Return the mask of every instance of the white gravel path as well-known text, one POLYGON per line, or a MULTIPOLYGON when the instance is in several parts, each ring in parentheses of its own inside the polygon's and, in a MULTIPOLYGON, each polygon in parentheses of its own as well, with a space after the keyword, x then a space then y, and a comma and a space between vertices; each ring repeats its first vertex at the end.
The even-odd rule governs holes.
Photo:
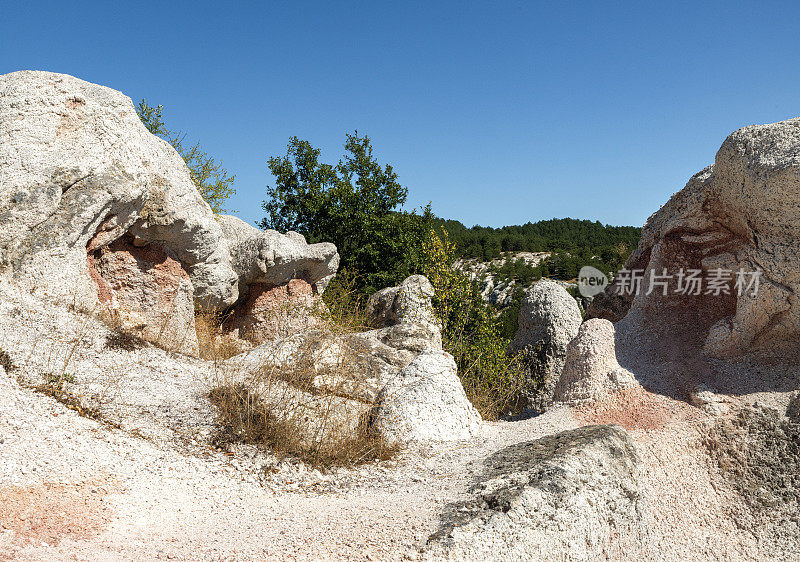
POLYGON ((753 537, 735 528, 726 511, 737 499, 720 483, 699 442, 697 430, 709 416, 674 398, 650 393, 598 410, 555 408, 537 418, 515 422, 484 423, 481 436, 470 441, 405 450, 396 460, 323 473, 245 445, 232 446, 232 457, 208 448, 216 414, 206 398, 210 364, 148 347, 131 352, 106 348, 107 328, 82 316, 43 304, 0 283, 0 350, 7 352, 17 369, 0 373, 0 500, 0 560, 118 560, 122 559, 235 560, 413 560, 429 535, 438 529, 446 505, 462 498, 483 469, 484 458, 503 447, 590 423, 620 423, 630 431, 640 450, 651 540, 643 552, 627 554, 640 560, 766 559, 753 537), (61 367, 69 355, 67 370, 75 380, 67 387, 97 409, 100 420, 88 419, 30 388, 45 373, 61 367))

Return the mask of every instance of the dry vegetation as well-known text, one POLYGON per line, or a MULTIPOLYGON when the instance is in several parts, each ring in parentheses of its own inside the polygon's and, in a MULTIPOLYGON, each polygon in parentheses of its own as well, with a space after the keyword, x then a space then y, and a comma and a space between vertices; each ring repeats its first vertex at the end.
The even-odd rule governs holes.
MULTIPOLYGON (((234 441, 263 445, 276 454, 297 457, 316 467, 341 466, 391 458, 397 451, 396 447, 387 445, 369 426, 367 418, 371 404, 368 400, 355 398, 370 395, 363 387, 370 375, 346 336, 364 328, 363 303, 356 295, 350 277, 346 276, 329 288, 325 300, 306 312, 317 316, 318 328, 314 330, 298 330, 279 344, 262 346, 251 352, 253 361, 249 361, 247 355, 237 363, 217 363, 210 397, 219 409, 223 428, 216 438, 216 446, 225 447, 234 441)), ((229 350, 218 345, 222 341, 218 323, 199 322, 200 330, 207 331, 200 346, 213 352, 215 361, 223 359, 229 350)))

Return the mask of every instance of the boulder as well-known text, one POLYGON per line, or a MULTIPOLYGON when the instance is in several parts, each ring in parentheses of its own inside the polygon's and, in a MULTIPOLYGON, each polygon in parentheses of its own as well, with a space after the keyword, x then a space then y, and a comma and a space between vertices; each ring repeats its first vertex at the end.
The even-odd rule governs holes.
POLYGON ((380 391, 370 415, 371 427, 379 432, 387 443, 406 443, 414 441, 444 441, 468 439, 476 435, 480 429, 481 417, 467 398, 457 372, 455 361, 450 354, 441 351, 425 350, 386 384, 380 391))
POLYGON ((632 374, 621 367, 617 361, 615 350, 615 332, 613 324, 609 320, 591 319, 581 325, 577 336, 568 344, 563 371, 554 390, 554 400, 575 405, 582 402, 599 400, 620 389, 637 384, 632 374))
POLYGON ((432 332, 428 326, 411 323, 406 323, 386 328, 350 334, 342 334, 330 331, 323 325, 304 330, 266 342, 249 351, 224 362, 225 368, 245 372, 282 371, 297 379, 300 385, 312 385, 315 390, 334 393, 372 404, 376 399, 381 388, 407 366, 424 350, 441 351, 441 342, 438 332, 432 332))
POLYGON ((285 285, 294 279, 303 280, 314 288, 314 292, 321 295, 327 285, 337 272, 339 261, 339 255, 335 245, 331 243, 308 244, 302 235, 292 231, 282 234, 273 230, 262 231, 231 215, 223 215, 218 218, 226 240, 230 248, 231 263, 239 278, 240 286, 249 286, 253 284, 270 287, 285 285))
POLYGON ((725 359, 748 355, 767 363, 800 361, 800 346, 796 344, 800 329, 800 246, 797 233, 800 226, 800 118, 773 124, 750 126, 737 130, 725 140, 716 156, 715 163, 697 174, 658 211, 649 218, 643 229, 641 242, 626 264, 628 270, 640 270, 643 290, 635 291, 619 279, 606 290, 610 295, 629 288, 620 310, 625 331, 663 335, 664 342, 671 342, 679 332, 687 343, 698 342, 699 349, 676 351, 672 353, 702 353, 707 357, 725 359), (697 295, 678 274, 696 270, 704 282, 697 295), (652 284, 650 279, 665 272, 669 278, 666 284, 652 284))
POLYGON ((445 518, 451 521, 430 538, 423 554, 424 559, 480 560, 484 561, 529 560, 594 560, 619 559, 642 544, 644 504, 639 476, 640 461, 632 440, 622 427, 605 425, 583 427, 503 449, 487 459, 485 478, 470 490, 470 499, 452 506, 445 518))
POLYGON ((582 321, 580 310, 576 302, 561 285, 548 279, 542 279, 527 290, 526 294, 522 301, 518 321, 518 329, 509 351, 515 354, 522 354, 529 367, 529 380, 523 394, 532 410, 543 410, 552 400, 553 390, 562 373, 568 344, 577 334, 582 321))
POLYGON ((439 325, 433 310, 432 300, 434 293, 433 287, 428 279, 421 275, 412 275, 404 280, 399 286, 382 289, 371 296, 367 304, 367 314, 370 325, 377 327, 385 327, 401 323, 410 323, 426 324, 432 327, 439 325))
MULTIPOLYGON (((281 332, 274 324, 276 306, 303 305, 309 298, 309 286, 315 302, 337 270, 339 257, 333 243, 307 244, 301 234, 259 230, 232 216, 216 217, 195 186, 184 160, 167 142, 151 134, 140 121, 131 100, 119 92, 65 75, 23 70, 0 77, 0 266, 30 292, 83 311, 102 313, 119 326, 170 349, 190 352, 197 348, 193 314, 196 309, 212 315, 233 309, 239 323, 232 331, 251 334, 257 343, 281 332)), ((304 321, 301 314, 291 313, 288 321, 304 321)))
POLYGON ((141 244, 154 243, 185 268, 192 282, 195 299, 217 309, 232 305, 238 297, 236 278, 220 225, 192 182, 184 161, 168 143, 150 134, 138 118, 131 100, 119 92, 62 74, 34 71, 21 71, 0 76, 0 212, 0 261, 10 268, 18 282, 23 283, 32 291, 86 310, 94 310, 99 302, 98 288, 91 275, 86 252, 91 242, 95 251, 128 233, 141 244))

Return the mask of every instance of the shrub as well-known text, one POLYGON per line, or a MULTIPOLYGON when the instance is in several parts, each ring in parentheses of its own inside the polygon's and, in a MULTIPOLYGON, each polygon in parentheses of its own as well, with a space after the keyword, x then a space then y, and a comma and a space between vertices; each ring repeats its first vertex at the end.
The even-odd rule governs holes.
POLYGON ((431 282, 435 291, 433 303, 435 313, 441 324, 444 349, 453 355, 459 368, 459 375, 469 398, 485 419, 492 419, 517 412, 520 407, 519 396, 525 380, 525 368, 517 358, 508 356, 506 352, 511 340, 502 336, 500 328, 491 308, 483 300, 476 285, 467 274, 454 266, 457 259, 455 245, 449 241, 447 232, 443 230, 441 235, 432 230, 423 245, 422 258, 422 272, 431 282))
POLYGON ((185 138, 184 134, 167 129, 162 117, 163 106, 159 105, 155 107, 147 105, 146 99, 142 99, 136 108, 138 116, 147 129, 153 134, 165 140, 171 144, 184 160, 190 172, 191 178, 201 195, 215 213, 225 213, 224 202, 235 193, 233 186, 236 177, 229 174, 220 161, 218 162, 203 151, 198 143, 190 146, 184 145, 185 138))

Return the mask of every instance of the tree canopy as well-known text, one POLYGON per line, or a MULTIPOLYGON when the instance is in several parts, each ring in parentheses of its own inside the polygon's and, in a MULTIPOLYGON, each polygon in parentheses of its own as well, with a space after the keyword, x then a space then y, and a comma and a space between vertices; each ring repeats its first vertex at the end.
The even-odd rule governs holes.
POLYGON ((286 155, 269 157, 268 166, 275 179, 274 184, 266 187, 267 199, 261 204, 267 215, 259 223, 260 228, 284 231, 293 230, 305 235, 309 242, 329 241, 336 244, 342 259, 342 267, 359 273, 365 293, 398 283, 414 271, 418 262, 422 238, 426 236, 431 218, 430 209, 425 207, 421 213, 401 211, 401 207, 406 201, 407 189, 401 185, 391 164, 380 165, 375 156, 369 137, 354 132, 346 135, 344 156, 336 165, 320 162, 320 149, 313 147, 309 141, 293 137, 289 140, 286 155))

